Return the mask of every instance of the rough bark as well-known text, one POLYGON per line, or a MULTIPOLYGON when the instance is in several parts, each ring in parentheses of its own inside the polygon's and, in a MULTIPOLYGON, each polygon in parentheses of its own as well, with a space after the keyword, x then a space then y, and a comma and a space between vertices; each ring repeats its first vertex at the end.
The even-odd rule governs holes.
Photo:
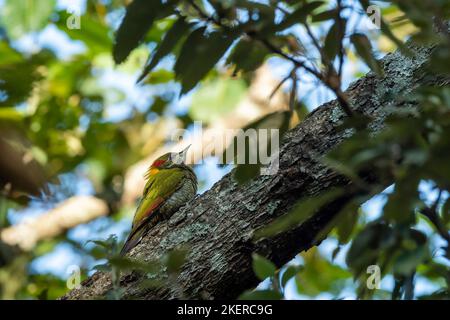
MULTIPOLYGON (((158 260, 169 250, 185 244, 190 245, 190 253, 176 281, 177 290, 169 287, 143 290, 139 288, 141 277, 130 277, 122 281, 125 292, 124 298, 157 299, 179 298, 181 289, 183 298, 218 299, 235 298, 246 289, 250 288, 258 283, 251 266, 251 252, 257 252, 268 257, 278 265, 286 263, 298 253, 315 245, 315 237, 331 220, 335 214, 352 194, 352 183, 323 165, 320 160, 322 156, 345 138, 345 134, 335 129, 345 116, 335 100, 318 107, 305 121, 285 135, 280 152, 280 170, 274 175, 257 177, 246 185, 237 185, 232 178, 232 174, 227 175, 210 189, 179 210, 169 221, 161 223, 150 231, 140 244, 131 252, 131 256, 148 261, 158 260), (331 187, 348 185, 349 194, 316 213, 313 217, 294 229, 280 234, 273 238, 253 241, 252 236, 256 230, 271 223, 274 219, 286 213, 302 197, 317 194, 331 187)), ((398 51, 382 59, 386 75, 381 79, 370 73, 350 86, 346 92, 354 109, 375 119, 373 129, 381 129, 384 118, 397 106, 396 97, 410 92, 416 87, 429 81, 436 84, 438 80, 425 78, 421 69, 430 54, 431 48, 412 48, 416 53, 414 58, 403 57, 398 51)), ((85 282, 82 287, 68 293, 64 299, 89 299, 104 296, 111 287, 110 275, 98 272, 85 282)))

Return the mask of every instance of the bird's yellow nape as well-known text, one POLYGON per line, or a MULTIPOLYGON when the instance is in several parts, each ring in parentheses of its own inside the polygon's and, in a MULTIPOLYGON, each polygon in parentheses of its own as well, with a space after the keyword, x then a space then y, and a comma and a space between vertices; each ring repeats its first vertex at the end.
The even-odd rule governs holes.
POLYGON ((155 167, 150 167, 150 169, 148 171, 147 176, 151 176, 156 174, 161 170, 155 167))

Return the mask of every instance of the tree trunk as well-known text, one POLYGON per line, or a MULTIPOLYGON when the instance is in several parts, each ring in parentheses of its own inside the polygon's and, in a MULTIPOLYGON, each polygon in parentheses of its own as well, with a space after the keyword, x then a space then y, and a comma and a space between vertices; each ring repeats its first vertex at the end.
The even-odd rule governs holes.
MULTIPOLYGON (((190 249, 186 262, 176 280, 176 286, 144 290, 139 287, 142 278, 138 276, 123 279, 122 284, 125 291, 124 298, 155 299, 185 298, 192 299, 224 299, 235 298, 246 289, 259 283, 252 270, 252 253, 257 252, 267 257, 280 266, 292 259, 296 254, 317 244, 314 239, 327 225, 338 211, 354 193, 351 182, 323 165, 319 159, 346 137, 335 129, 342 121, 344 114, 336 101, 331 101, 318 108, 296 127, 287 133, 283 140, 280 153, 280 169, 276 174, 258 177, 244 185, 237 185, 230 174, 226 175, 209 190, 196 198, 178 211, 169 221, 160 223, 150 231, 140 244, 132 250, 131 256, 148 261, 160 260, 167 251, 187 244, 190 249), (251 238, 256 230, 271 223, 276 218, 286 213, 300 198, 317 194, 332 187, 348 185, 349 194, 320 211, 300 226, 269 239, 255 241, 251 238)), ((442 80, 426 78, 421 70, 429 57, 432 48, 410 47, 417 54, 412 58, 408 58, 395 51, 382 59, 386 75, 381 79, 370 73, 350 86, 346 93, 354 109, 375 119, 374 130, 382 128, 383 120, 396 106, 395 97, 409 93, 420 84, 442 84, 442 80)), ((70 292, 62 299, 90 299, 104 296, 111 287, 110 274, 97 272, 79 288, 70 292)))

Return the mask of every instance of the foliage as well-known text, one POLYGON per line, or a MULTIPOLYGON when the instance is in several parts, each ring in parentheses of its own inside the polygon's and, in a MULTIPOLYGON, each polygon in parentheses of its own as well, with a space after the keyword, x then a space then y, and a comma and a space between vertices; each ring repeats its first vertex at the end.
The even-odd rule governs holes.
MULTIPOLYGON (((180 0, 88 1, 80 18, 81 30, 67 28, 67 20, 72 14, 56 6, 53 0, 39 1, 39 10, 33 1, 5 0, 1 11, 0 34, 0 228, 8 228, 12 211, 21 206, 32 208, 36 203, 27 196, 46 191, 45 202, 50 206, 77 193, 77 182, 88 180, 95 195, 107 201, 112 219, 118 219, 127 208, 120 200, 127 168, 164 143, 168 137, 156 137, 160 127, 172 118, 181 128, 188 128, 195 119, 209 124, 232 112, 246 92, 254 71, 268 60, 287 65, 287 74, 275 91, 290 86, 290 110, 272 113, 250 124, 245 128, 278 128, 282 134, 287 131, 296 113, 303 112, 308 101, 303 88, 305 78, 326 88, 338 101, 347 118, 340 129, 352 135, 323 159, 323 164, 348 177, 355 189, 338 188, 300 200, 292 211, 257 233, 255 237, 269 237, 300 224, 332 202, 346 196, 346 204, 316 240, 335 239, 336 248, 330 257, 315 248, 299 256, 300 263, 291 263, 279 269, 264 256, 253 254, 253 269, 260 280, 269 279, 266 287, 242 293, 242 299, 283 298, 292 283, 302 296, 315 297, 326 292, 333 298, 344 297, 349 287, 361 298, 440 298, 449 298, 450 220, 449 182, 450 92, 448 87, 450 46, 447 23, 450 13, 449 1, 384 1, 379 33, 367 33, 353 18, 363 19, 373 1, 314 1, 180 0), (412 45, 433 44, 434 50, 430 60, 421 72, 423 78, 440 78, 443 86, 421 86, 412 95, 391 97, 399 106, 386 120, 385 127, 378 133, 373 132, 374 120, 355 113, 348 98, 343 92, 345 69, 361 61, 379 78, 385 75, 377 53, 378 43, 386 40, 410 57, 412 45), (35 40, 49 28, 53 28, 84 49, 67 57, 50 46, 34 50, 21 47, 22 40, 30 37, 35 40), (107 83, 118 74, 111 71, 117 72, 140 83, 142 89, 153 94, 131 101, 125 88, 107 83), (378 265, 385 279, 392 277, 394 284, 389 290, 367 290, 368 265, 378 265), (386 202, 379 217, 366 219, 361 206, 373 196, 385 196, 386 202), (426 279, 436 287, 436 291, 420 297, 414 293, 415 279, 426 279), (189 97, 192 91, 192 101, 187 112, 173 113, 172 106, 182 94, 189 97), (63 182, 67 176, 75 177, 67 191, 63 182), (346 248, 345 263, 333 263, 346 248), (420 190, 424 182, 432 188, 426 195, 420 190), (113 21, 122 14, 123 18, 117 27, 113 21), (124 113, 117 117, 110 116, 119 109, 124 113), (405 35, 411 39, 408 45, 403 42, 405 35), (397 16, 393 19, 387 19, 389 12, 397 16), (59 196, 48 190, 57 188, 59 196)), ((89 261, 103 261, 96 269, 111 273, 113 285, 109 298, 122 298, 121 274, 135 269, 146 274, 145 286, 176 285, 176 276, 189 255, 186 247, 166 255, 165 260, 145 263, 117 256, 117 238, 98 241, 92 250, 71 239, 70 233, 43 242, 28 254, 19 253, 0 241, 0 296, 8 298, 54 299, 66 290, 65 281, 58 276, 34 273, 29 264, 64 243, 89 261)), ((239 183, 246 183, 260 173, 260 164, 238 165, 234 176, 239 183)), ((91 266, 84 264, 81 272, 84 278, 91 266)))

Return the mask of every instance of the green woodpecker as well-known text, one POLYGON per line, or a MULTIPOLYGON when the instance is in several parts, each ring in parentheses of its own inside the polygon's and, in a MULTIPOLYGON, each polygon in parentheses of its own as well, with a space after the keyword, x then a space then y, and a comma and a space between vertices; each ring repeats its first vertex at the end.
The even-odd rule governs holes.
POLYGON ((197 179, 195 174, 191 168, 185 164, 188 147, 179 153, 169 153, 165 154, 154 161, 144 177, 147 179, 142 198, 135 213, 132 225, 132 229, 121 251, 121 256, 138 244, 147 231, 158 222, 169 218, 178 209, 194 197, 197 191, 197 179))

